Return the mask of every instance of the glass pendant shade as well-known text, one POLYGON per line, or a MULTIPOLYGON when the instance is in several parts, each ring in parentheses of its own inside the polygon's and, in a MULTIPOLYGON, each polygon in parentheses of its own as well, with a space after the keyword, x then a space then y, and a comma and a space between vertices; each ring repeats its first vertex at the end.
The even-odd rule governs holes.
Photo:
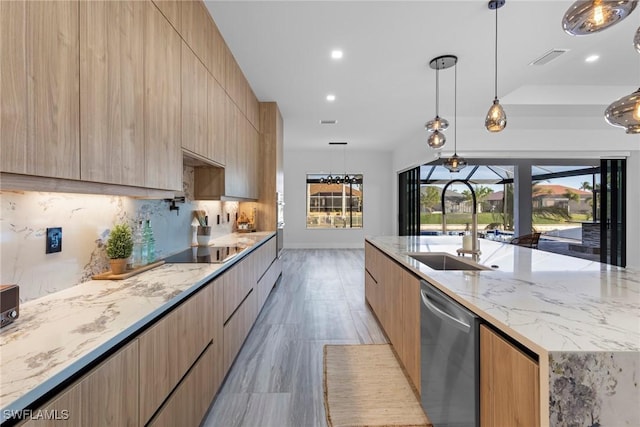
POLYGON ((467 161, 463 158, 458 156, 455 152, 454 155, 446 160, 443 164, 443 166, 453 173, 457 173, 458 172, 467 166, 467 161))
POLYGON ((639 27, 635 34, 634 39, 634 46, 636 50, 636 51, 640 53, 640 27, 639 27))
POLYGON ((637 6, 638 0, 619 0, 615 1, 607 0, 578 0, 567 11, 564 16, 562 21, 562 25, 565 32, 571 35, 585 35, 597 32, 605 29, 613 25, 627 17, 637 6))
POLYGON ((493 132, 500 132, 506 127, 507 123, 507 118, 505 113, 497 98, 495 98, 492 105, 489 110, 486 117, 485 122, 485 126, 488 131, 493 132))
POLYGON ((333 182, 333 178, 331 174, 327 177, 327 182, 328 184, 332 184, 333 182))
POLYGON ((446 138, 444 134, 436 130, 436 131, 432 132, 427 141, 428 145, 433 149, 438 149, 443 147, 446 141, 446 138))
POLYGON ((640 88, 628 96, 626 96, 621 98, 612 103, 605 111, 605 119, 610 125, 625 128, 627 134, 640 134, 640 88))
POLYGON ((431 120, 425 124, 425 129, 430 132, 434 132, 437 131, 441 132, 445 130, 449 127, 449 124, 447 120, 438 116, 437 116, 432 120, 431 120))

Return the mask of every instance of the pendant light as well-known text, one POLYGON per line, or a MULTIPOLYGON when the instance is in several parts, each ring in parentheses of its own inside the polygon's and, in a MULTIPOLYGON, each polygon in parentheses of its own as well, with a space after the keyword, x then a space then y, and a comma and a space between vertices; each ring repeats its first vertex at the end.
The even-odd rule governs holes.
POLYGON ((425 129, 431 133, 427 141, 430 148, 437 149, 442 148, 446 142, 446 137, 442 132, 448 128, 449 124, 446 119, 439 117, 439 70, 449 68, 455 64, 457 60, 457 57, 450 55, 444 55, 432 59, 429 64, 429 67, 436 70, 436 115, 434 119, 425 124, 425 129))
POLYGON ((487 114, 485 121, 485 128, 491 132, 500 132, 507 126, 507 117, 502 107, 499 103, 497 95, 497 88, 498 76, 497 78, 498 58, 498 9, 505 4, 505 0, 491 0, 488 4, 488 8, 495 11, 495 60, 494 64, 495 68, 495 86, 495 94, 493 102, 487 114))
MULTIPOLYGON (((465 159, 457 155, 457 64, 455 68, 454 79, 454 155, 445 160, 443 166, 453 173, 457 173, 468 165, 465 159)), ((456 58, 454 64, 458 63, 457 62, 457 57, 453 57, 456 58)))
POLYGON ((567 11, 564 16, 562 21, 562 25, 565 32, 571 35, 586 35, 603 30, 619 22, 628 16, 637 6, 638 0, 619 0, 615 1, 607 0, 578 0, 567 11))
POLYGON ((640 134, 640 88, 631 94, 621 98, 612 103, 605 111, 605 119, 610 125, 625 128, 627 134, 640 134))
POLYGON ((435 118, 426 123, 425 127, 427 131, 431 132, 438 131, 443 131, 447 129, 449 125, 448 121, 446 119, 439 117, 439 68, 436 68, 436 114, 435 118))

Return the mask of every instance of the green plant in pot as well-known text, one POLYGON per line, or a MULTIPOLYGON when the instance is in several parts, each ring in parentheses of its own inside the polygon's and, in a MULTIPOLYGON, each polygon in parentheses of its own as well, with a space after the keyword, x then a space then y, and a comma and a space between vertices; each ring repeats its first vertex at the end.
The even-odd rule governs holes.
POLYGON ((111 231, 107 241, 106 250, 107 255, 110 261, 111 272, 114 274, 123 274, 126 270, 128 258, 131 256, 133 249, 133 240, 131 228, 126 224, 116 224, 111 231))

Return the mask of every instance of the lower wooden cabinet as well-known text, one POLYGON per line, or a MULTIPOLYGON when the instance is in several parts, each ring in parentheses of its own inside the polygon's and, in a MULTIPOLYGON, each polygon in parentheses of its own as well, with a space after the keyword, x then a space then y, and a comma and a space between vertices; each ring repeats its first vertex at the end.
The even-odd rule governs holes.
POLYGON ((419 393, 421 392, 421 347, 420 343, 421 335, 421 323, 420 312, 421 308, 420 289, 420 280, 407 271, 403 271, 402 280, 403 291, 402 296, 402 350, 400 357, 407 373, 419 393))
POLYGON ((537 362, 485 325, 481 325, 480 330, 480 414, 482 427, 501 426, 523 427, 536 426, 540 425, 539 367, 537 362))
POLYGON ((143 362, 140 367, 140 421, 143 425, 150 419, 212 339, 212 333, 211 329, 213 324, 211 307, 213 303, 213 287, 209 285, 204 288, 166 316, 139 337, 140 349, 140 358, 143 362))
POLYGON ((193 367, 167 400, 160 410, 147 426, 154 427, 173 427, 177 426, 192 427, 199 426, 217 390, 217 386, 212 379, 215 375, 215 351, 211 344, 197 361, 193 367))
POLYGON ((257 311, 260 312, 276 282, 278 278, 282 272, 282 265, 280 259, 275 259, 264 274, 260 279, 257 284, 256 291, 257 289, 257 311))
POLYGON ((224 368, 224 373, 228 372, 254 323, 257 316, 257 298, 256 293, 252 290, 229 319, 224 326, 223 336, 224 368))
POLYGON ((26 422, 22 426, 60 426, 71 427, 138 426, 138 341, 135 340, 114 354, 65 391, 37 411, 33 411, 35 416, 39 410, 45 417, 54 419, 33 419, 26 422))

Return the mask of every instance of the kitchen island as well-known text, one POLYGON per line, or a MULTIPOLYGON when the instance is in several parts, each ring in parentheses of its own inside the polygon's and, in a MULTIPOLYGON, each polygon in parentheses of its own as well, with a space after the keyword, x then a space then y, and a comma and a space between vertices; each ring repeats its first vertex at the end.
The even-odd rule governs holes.
MULTIPOLYGON (((144 387, 151 387, 158 390, 163 387, 143 383, 143 372, 159 361, 152 357, 168 360, 175 373, 173 382, 166 384, 167 393, 179 388, 186 377, 185 372, 198 369, 197 362, 204 360, 214 372, 210 384, 220 383, 243 342, 278 275, 274 232, 259 232, 247 234, 234 234, 216 239, 211 244, 239 245, 247 248, 225 263, 213 264, 166 264, 124 280, 91 281, 27 302, 20 307, 20 316, 16 322, 2 329, 0 336, 0 403, 3 425, 14 423, 12 418, 31 419, 35 416, 52 416, 70 420, 68 425, 121 425, 125 422, 116 418, 99 419, 101 409, 107 409, 107 417, 115 417, 121 408, 109 408, 109 404, 89 405, 88 420, 82 420, 79 414, 83 409, 67 402, 60 406, 42 406, 60 394, 75 391, 77 384, 114 358, 114 354, 130 351, 133 362, 131 372, 140 372, 140 412, 135 404, 126 423, 145 424, 152 415, 154 420, 162 417, 164 408, 171 405, 170 395, 162 395, 152 403, 160 402, 146 413, 143 407, 143 393, 154 394, 144 387), (180 328, 166 343, 161 340, 163 322, 170 328, 173 323, 180 323, 180 328), (224 288, 234 291, 242 302, 235 303, 228 295, 223 297, 224 288), (196 341, 203 346, 193 349, 190 359, 184 357, 196 341), (243 314, 240 331, 233 328, 238 324, 236 312, 243 314), (144 360, 144 347, 149 342, 149 361, 144 360), (184 373, 173 368, 181 362, 184 366, 184 373), (223 318, 223 311, 235 312, 223 318), (159 344, 169 344, 166 352, 159 344), (245 289, 240 295, 235 291, 240 288, 245 289), (223 334, 226 349, 223 357, 223 334), (43 407, 49 413, 37 412, 43 407), (179 354, 172 351, 180 346, 179 354), (259 289, 263 281, 265 289, 259 289)), ((128 392, 118 403, 138 402, 138 376, 125 373, 136 380, 134 385, 127 383, 120 392, 128 392)), ((118 383, 115 375, 99 387, 107 388, 118 383)), ((209 406, 212 395, 203 403, 204 411, 209 406)), ((150 381, 155 381, 152 371, 150 381)))
MULTIPOLYGON (((478 263, 490 269, 481 271, 436 271, 410 257, 406 253, 443 252, 455 255, 462 242, 460 237, 383 236, 366 238, 367 245, 372 245, 411 275, 427 281, 476 314, 486 323, 536 356, 539 367, 539 416, 541 426, 595 425, 612 426, 640 426, 640 390, 637 379, 640 375, 640 276, 638 272, 589 261, 481 239, 481 255, 478 263)), ((412 353, 404 348, 403 353, 412 353)))

